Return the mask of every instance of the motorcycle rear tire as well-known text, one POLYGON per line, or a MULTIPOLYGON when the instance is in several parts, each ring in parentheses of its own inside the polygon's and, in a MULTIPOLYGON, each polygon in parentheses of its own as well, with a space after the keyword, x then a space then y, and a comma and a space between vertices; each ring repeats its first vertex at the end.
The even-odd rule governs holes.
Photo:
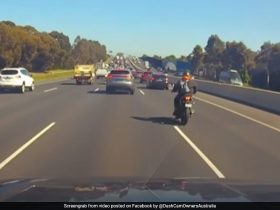
POLYGON ((190 117, 190 111, 188 107, 182 115, 181 119, 181 123, 182 125, 186 125, 187 124, 190 117))

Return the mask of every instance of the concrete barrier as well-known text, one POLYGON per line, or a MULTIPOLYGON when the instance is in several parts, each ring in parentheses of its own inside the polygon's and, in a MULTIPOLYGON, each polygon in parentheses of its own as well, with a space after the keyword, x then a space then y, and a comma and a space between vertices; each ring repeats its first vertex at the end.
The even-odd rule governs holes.
POLYGON ((245 87, 241 87, 220 83, 196 79, 197 84, 198 86, 198 90, 204 92, 214 95, 222 97, 235 101, 249 105, 258 108, 274 113, 280 115, 280 93, 278 92, 263 90, 255 88, 245 87))

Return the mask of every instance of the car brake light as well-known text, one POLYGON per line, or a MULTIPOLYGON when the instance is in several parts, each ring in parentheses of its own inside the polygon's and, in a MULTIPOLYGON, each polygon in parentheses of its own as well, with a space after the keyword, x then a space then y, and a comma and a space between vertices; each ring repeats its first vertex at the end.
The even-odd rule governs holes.
POLYGON ((107 79, 112 79, 112 74, 108 74, 107 77, 107 79))

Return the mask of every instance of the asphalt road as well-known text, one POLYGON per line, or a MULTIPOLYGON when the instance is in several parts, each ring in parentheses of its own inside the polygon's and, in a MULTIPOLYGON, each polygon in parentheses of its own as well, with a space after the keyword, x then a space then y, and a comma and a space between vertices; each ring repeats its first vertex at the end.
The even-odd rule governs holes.
POLYGON ((28 178, 98 177, 126 177, 169 178, 179 177, 190 178, 194 177, 207 178, 220 178, 275 182, 280 184, 280 123, 279 116, 217 97, 202 93, 197 94, 195 100, 195 112, 187 126, 178 126, 172 117, 174 94, 166 90, 154 90, 146 89, 145 85, 136 83, 135 95, 121 94, 106 95, 104 81, 101 79, 96 81, 94 85, 77 85, 71 80, 37 86, 35 91, 24 94, 12 93, 0 93, 0 179, 28 178))

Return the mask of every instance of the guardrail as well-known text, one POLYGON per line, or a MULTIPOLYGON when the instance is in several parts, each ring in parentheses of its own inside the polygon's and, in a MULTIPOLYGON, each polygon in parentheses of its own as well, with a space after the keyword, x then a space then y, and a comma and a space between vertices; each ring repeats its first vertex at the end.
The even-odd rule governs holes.
POLYGON ((198 86, 198 90, 204 92, 214 95, 222 97, 235 101, 249 105, 258 108, 274 113, 280 115, 280 93, 278 92, 263 90, 255 88, 245 87, 240 87, 232 85, 220 83, 215 82, 196 79, 197 84, 198 86))

